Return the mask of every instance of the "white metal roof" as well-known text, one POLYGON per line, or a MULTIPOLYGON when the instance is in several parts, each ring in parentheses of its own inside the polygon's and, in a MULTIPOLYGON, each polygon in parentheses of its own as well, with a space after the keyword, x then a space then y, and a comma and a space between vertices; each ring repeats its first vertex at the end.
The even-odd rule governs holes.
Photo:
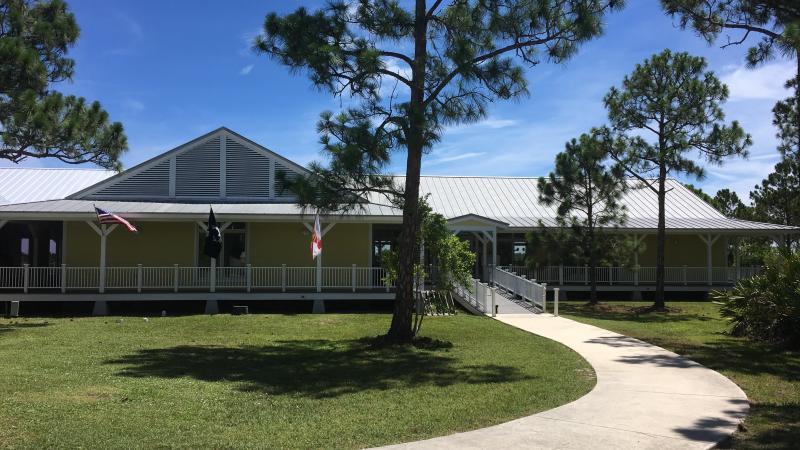
MULTIPOLYGON (((449 218, 476 215, 506 223, 512 228, 529 229, 539 226, 540 219, 545 225, 555 225, 556 208, 539 203, 538 178, 528 177, 425 176, 421 176, 420 195, 430 194, 428 200, 433 210, 449 218)), ((666 214, 666 227, 673 230, 746 231, 798 231, 794 227, 732 219, 728 218, 701 199, 677 180, 669 179, 667 183, 666 214)), ((657 228, 658 208, 657 195, 649 189, 639 188, 638 180, 628 179, 630 190, 622 198, 622 204, 626 207, 627 221, 621 228, 636 230, 652 230, 657 228)), ((397 177, 398 182, 404 182, 403 177, 397 177)))
POLYGON ((47 200, 60 199, 104 180, 116 174, 116 172, 102 169, 67 168, 15 168, 0 168, 0 205, 6 204, 32 202, 47 200))
MULTIPOLYGON (((208 205, 213 204, 216 213, 224 219, 271 220, 296 219, 305 212, 288 197, 276 196, 271 186, 267 203, 261 198, 226 198, 224 161, 230 156, 238 158, 238 153, 228 154, 226 142, 241 144, 257 152, 256 157, 270 159, 269 178, 263 178, 265 171, 251 171, 247 167, 253 160, 244 160, 231 175, 233 182, 245 181, 255 185, 274 179, 275 166, 280 165, 299 173, 305 169, 228 129, 223 127, 156 157, 109 179, 115 172, 90 169, 0 169, 0 219, 84 220, 93 217, 93 204, 135 220, 202 219, 208 212, 208 205), (141 184, 131 184, 122 199, 118 189, 111 194, 102 194, 102 189, 119 184, 160 164, 168 168, 143 179, 145 183, 169 172, 168 191, 177 190, 178 161, 172 161, 181 154, 191 155, 196 145, 216 137, 220 138, 218 148, 214 146, 211 164, 198 164, 193 177, 207 181, 202 172, 203 167, 216 167, 219 176, 213 180, 214 192, 209 198, 181 199, 171 194, 162 198, 153 198, 141 184)), ((472 217, 481 218, 487 225, 521 231, 535 228, 542 222, 546 225, 555 225, 556 209, 539 203, 538 178, 524 177, 422 176, 420 190, 422 195, 430 194, 428 200, 433 209, 447 218, 464 221, 472 217)), ((725 217, 676 180, 668 180, 666 206, 666 226, 674 232, 699 232, 796 233, 800 228, 730 219, 725 217)), ((621 201, 626 207, 628 219, 622 228, 650 233, 657 228, 658 206, 656 194, 648 189, 636 189, 638 182, 629 180, 631 188, 621 201)), ((367 217, 376 222, 401 222, 401 211, 378 200, 361 210, 338 216, 340 221, 367 217)), ((397 176, 397 183, 404 183, 404 177, 397 176)))
MULTIPOLYGON (((510 229, 524 230, 538 227, 540 218, 546 225, 554 225, 555 209, 539 204, 535 178, 505 177, 465 177, 423 176, 421 180, 421 193, 430 193, 429 201, 434 210, 451 219, 478 216, 508 225, 510 229)), ((17 204, 0 205, 0 218, 16 219, 59 218, 66 220, 79 220, 93 217, 95 205, 134 220, 182 219, 197 220, 205 218, 208 213, 209 203, 138 202, 61 199, 17 204)), ((797 232, 798 228, 726 218, 678 182, 670 179, 668 186, 671 190, 667 196, 667 228, 674 231, 689 232, 738 232, 774 233, 797 232)), ((222 219, 273 220, 286 220, 310 213, 291 203, 212 203, 216 214, 222 219)), ((620 228, 645 232, 657 229, 657 203, 653 192, 643 189, 633 189, 624 197, 623 202, 628 210, 628 221, 620 228)), ((341 215, 331 215, 338 220, 348 220, 369 217, 373 221, 396 222, 401 221, 401 211, 387 205, 367 204, 363 210, 341 215)))

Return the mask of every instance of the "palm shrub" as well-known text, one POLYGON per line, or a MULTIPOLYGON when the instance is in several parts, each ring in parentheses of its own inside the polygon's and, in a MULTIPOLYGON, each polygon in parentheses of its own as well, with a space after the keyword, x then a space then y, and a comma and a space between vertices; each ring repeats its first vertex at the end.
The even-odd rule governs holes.
POLYGON ((775 252, 768 256, 762 273, 754 277, 740 281, 733 289, 724 292, 718 291, 712 293, 712 297, 721 303, 721 314, 731 321, 732 327, 731 331, 733 335, 746 336, 758 340, 774 342, 800 348, 800 252, 775 252))

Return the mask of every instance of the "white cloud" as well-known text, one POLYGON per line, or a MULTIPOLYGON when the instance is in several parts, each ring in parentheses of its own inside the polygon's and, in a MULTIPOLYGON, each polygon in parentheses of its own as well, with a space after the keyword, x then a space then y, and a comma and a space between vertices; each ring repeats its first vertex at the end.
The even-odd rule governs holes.
POLYGON ((254 64, 250 64, 245 66, 239 71, 240 75, 249 75, 253 69, 254 68, 254 64))
POLYGON ((445 130, 445 134, 449 133, 456 134, 472 132, 484 132, 488 129, 493 130, 512 127, 518 125, 521 121, 513 119, 488 118, 475 123, 461 124, 450 126, 445 130))
POLYGON ((137 40, 141 40, 144 38, 144 34, 143 30, 141 26, 136 20, 129 16, 121 13, 117 13, 116 17, 124 26, 127 31, 137 40))
POLYGON ((244 45, 236 52, 242 57, 250 57, 254 55, 252 48, 254 41, 257 36, 261 34, 262 30, 260 28, 256 30, 247 31, 240 34, 240 38, 244 45))
POLYGON ((122 107, 128 111, 137 113, 145 110, 145 106, 143 102, 135 99, 130 98, 126 99, 122 102, 122 107))
POLYGON ((482 156, 486 154, 486 152, 465 152, 467 153, 453 154, 446 156, 441 156, 425 162, 428 165, 436 165, 444 163, 452 162, 482 156))
POLYGON ((144 40, 145 35, 142 26, 133 18, 125 14, 117 13, 114 16, 117 21, 121 23, 121 29, 126 31, 130 35, 131 39, 129 39, 128 45, 114 48, 102 52, 107 55, 117 56, 121 56, 133 54, 137 45, 144 40))
POLYGON ((722 75, 721 80, 730 87, 730 101, 755 100, 768 100, 775 101, 790 96, 784 86, 787 80, 795 76, 796 67, 793 63, 781 62, 769 64, 753 69, 749 69, 744 66, 740 66, 722 75))

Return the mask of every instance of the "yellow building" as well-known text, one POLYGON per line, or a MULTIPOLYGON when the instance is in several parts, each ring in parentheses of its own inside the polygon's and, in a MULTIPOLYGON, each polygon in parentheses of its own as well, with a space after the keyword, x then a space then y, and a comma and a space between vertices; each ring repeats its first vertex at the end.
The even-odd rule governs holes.
MULTIPOLYGON (((166 299, 310 299, 351 298, 390 299, 393 295, 378 261, 380 252, 395 245, 403 217, 398 209, 374 199, 366 199, 361 209, 321 215, 323 254, 314 260, 309 247, 315 213, 297 206, 291 192, 283 188, 279 174, 291 177, 304 175, 307 169, 223 127, 120 173, 80 169, 69 170, 3 169, 0 177, 0 215, 0 300, 24 294, 26 299, 69 299, 73 295, 95 300, 166 299), (209 213, 212 207, 220 226, 222 246, 219 258, 212 261, 203 251, 209 213), (128 232, 123 225, 99 224, 95 207, 122 217, 139 229, 137 233, 128 232)), ((469 242, 478 256, 474 276, 490 280, 493 266, 505 266, 539 280, 578 290, 586 288, 586 267, 549 264, 545 257, 539 267, 518 267, 524 255, 536 255, 537 249, 526 248, 526 233, 554 224, 555 210, 538 202, 537 178, 422 176, 421 190, 434 210, 448 218, 451 229, 469 242)), ((775 236, 797 232, 795 228, 728 219, 676 181, 670 179, 667 200, 667 281, 675 289, 701 289, 728 284, 754 269, 738 267, 728 250, 731 237, 758 235, 775 236)), ((655 242, 657 206, 655 195, 647 189, 636 189, 635 180, 623 199, 628 219, 613 231, 635 236, 641 247, 624 266, 599 268, 598 277, 611 289, 645 290, 655 282, 655 242)))

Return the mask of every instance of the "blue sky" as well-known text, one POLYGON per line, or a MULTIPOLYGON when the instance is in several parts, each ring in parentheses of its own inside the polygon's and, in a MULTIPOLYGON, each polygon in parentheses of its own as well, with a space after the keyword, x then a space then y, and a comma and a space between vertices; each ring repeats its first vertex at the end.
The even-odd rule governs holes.
MULTIPOLYGON (((259 30, 266 12, 288 13, 302 4, 314 8, 318 3, 283 0, 234 2, 224 7, 213 1, 162 2, 70 0, 69 4, 83 30, 79 42, 69 53, 77 62, 73 81, 61 84, 57 89, 100 101, 115 120, 124 123, 131 148, 122 161, 127 168, 218 127, 224 125, 301 164, 320 157, 315 125, 320 111, 338 109, 341 102, 315 89, 303 75, 291 75, 286 68, 249 50, 249 42, 259 30)), ((778 159, 770 112, 775 100, 789 95, 782 85, 793 74, 793 62, 778 60, 756 70, 745 69, 743 59, 745 47, 723 49, 709 45, 689 31, 681 31, 660 9, 657 0, 630 0, 627 9, 608 17, 606 35, 582 47, 577 57, 562 65, 541 64, 527 71, 532 94, 522 100, 492 104, 489 117, 481 123, 449 129, 441 143, 424 159, 423 174, 537 176, 550 172, 554 155, 563 149, 565 141, 607 121, 601 97, 640 61, 666 48, 707 57, 711 69, 729 85, 732 97, 725 107, 729 120, 738 119, 754 139, 750 160, 733 160, 721 167, 709 167, 709 176, 698 184, 711 193, 726 186, 744 195, 767 174, 778 159)), ((24 165, 55 166, 56 162, 31 161, 24 165)), ((398 159, 393 170, 400 174, 405 161, 398 159)))

